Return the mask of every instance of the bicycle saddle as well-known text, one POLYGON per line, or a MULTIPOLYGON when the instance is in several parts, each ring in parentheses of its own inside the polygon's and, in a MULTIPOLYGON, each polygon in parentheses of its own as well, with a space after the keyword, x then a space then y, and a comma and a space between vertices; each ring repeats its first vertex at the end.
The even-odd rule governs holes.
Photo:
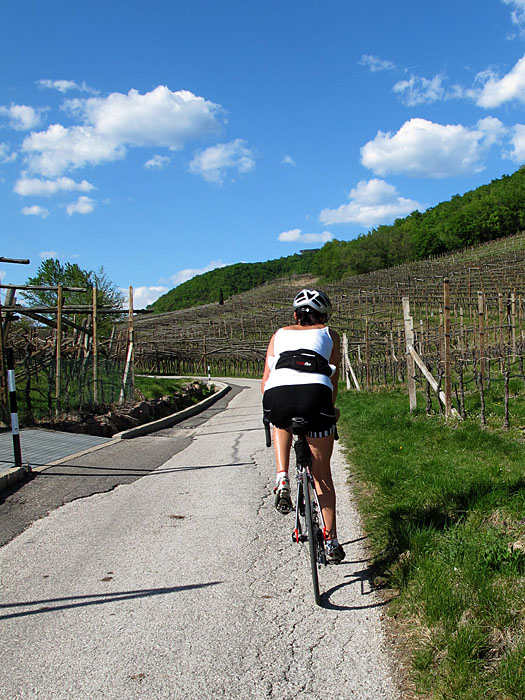
POLYGON ((308 430, 309 422, 304 418, 299 416, 292 418, 291 427, 293 432, 296 433, 296 431, 303 432, 308 430))

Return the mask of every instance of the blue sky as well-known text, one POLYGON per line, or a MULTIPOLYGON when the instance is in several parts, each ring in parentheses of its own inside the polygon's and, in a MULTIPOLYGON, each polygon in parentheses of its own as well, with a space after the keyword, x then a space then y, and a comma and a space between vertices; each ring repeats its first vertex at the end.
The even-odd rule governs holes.
POLYGON ((0 256, 31 259, 31 266, 0 265, 0 278, 9 283, 24 282, 47 256, 91 270, 103 266, 111 280, 122 288, 133 285, 138 308, 194 274, 225 264, 268 260, 318 246, 333 238, 347 239, 515 171, 525 160, 525 0, 443 0, 438 3, 341 0, 288 0, 278 3, 233 0, 72 2, 68 0, 28 0, 23 3, 3 3, 0 16, 0 215, 1 237, 0 256))

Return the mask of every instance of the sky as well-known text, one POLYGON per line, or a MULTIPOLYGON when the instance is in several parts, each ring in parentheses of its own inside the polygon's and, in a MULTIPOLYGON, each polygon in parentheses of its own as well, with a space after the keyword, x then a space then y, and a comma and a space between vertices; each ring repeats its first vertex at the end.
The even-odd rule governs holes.
POLYGON ((377 0, 283 0, 279 3, 244 0, 92 0, 82 3, 65 0, 29 0, 1 4, 0 13, 0 257, 30 258, 30 265, 0 264, 1 283, 24 283, 47 257, 78 264, 83 270, 104 270, 111 281, 124 290, 134 286, 135 308, 141 308, 190 277, 223 265, 270 260, 320 246, 332 239, 346 240, 516 171, 525 160, 525 0, 443 0, 436 2, 377 0))

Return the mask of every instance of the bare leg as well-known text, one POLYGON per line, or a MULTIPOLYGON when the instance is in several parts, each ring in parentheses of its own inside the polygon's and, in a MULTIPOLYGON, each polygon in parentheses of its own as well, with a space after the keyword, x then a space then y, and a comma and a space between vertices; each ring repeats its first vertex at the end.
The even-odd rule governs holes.
POLYGON ((281 429, 274 427, 273 431, 274 451, 275 449, 277 472, 286 471, 287 473, 289 469, 290 453, 292 442, 292 434, 287 430, 281 429))
POLYGON ((330 460, 333 452, 334 436, 330 436, 322 438, 316 438, 306 437, 312 453, 312 474, 314 478, 315 486, 323 516, 324 522, 329 538, 333 538, 337 536, 336 523, 336 496, 331 473, 330 460))

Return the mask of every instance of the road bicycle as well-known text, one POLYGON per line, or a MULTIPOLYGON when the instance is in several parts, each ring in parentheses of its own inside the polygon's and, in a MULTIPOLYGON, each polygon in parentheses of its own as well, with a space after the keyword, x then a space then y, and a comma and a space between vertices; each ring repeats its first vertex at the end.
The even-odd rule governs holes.
MULTIPOLYGON (((295 437, 293 445, 296 457, 296 472, 297 484, 295 514, 295 524, 291 539, 296 543, 308 542, 314 597, 317 605, 321 605, 321 600, 318 571, 327 564, 325 542, 327 534, 313 479, 311 472, 312 458, 310 447, 306 439, 308 424, 303 417, 295 417, 292 421, 291 429, 295 437)), ((270 422, 264 421, 266 436, 266 446, 271 447, 270 422)))

